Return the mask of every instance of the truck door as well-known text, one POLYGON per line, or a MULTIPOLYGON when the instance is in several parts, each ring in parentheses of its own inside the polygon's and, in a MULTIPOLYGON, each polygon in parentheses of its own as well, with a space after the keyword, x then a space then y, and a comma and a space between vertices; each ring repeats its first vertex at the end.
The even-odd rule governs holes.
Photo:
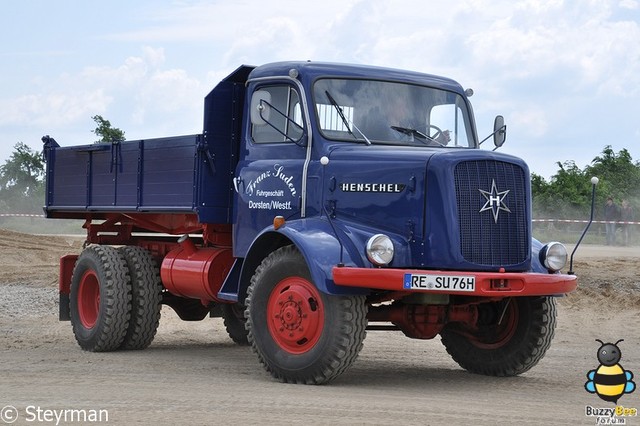
POLYGON ((255 90, 249 94, 250 116, 246 124, 240 156, 234 180, 234 188, 237 193, 235 204, 234 235, 234 256, 244 257, 256 235, 272 223, 275 216, 282 216, 287 219, 301 217, 304 184, 303 172, 308 150, 307 132, 303 117, 303 110, 300 93, 296 86, 287 82, 269 82, 264 84, 255 86, 255 90))

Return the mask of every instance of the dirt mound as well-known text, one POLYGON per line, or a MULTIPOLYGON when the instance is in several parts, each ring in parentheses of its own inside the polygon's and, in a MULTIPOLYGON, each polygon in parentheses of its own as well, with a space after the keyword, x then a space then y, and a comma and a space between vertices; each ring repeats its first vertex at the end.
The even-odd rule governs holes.
MULTIPOLYGON (((579 280, 579 288, 561 301, 564 305, 572 308, 596 311, 607 311, 613 308, 617 310, 628 309, 640 310, 640 247, 607 246, 599 245, 582 245, 576 252, 575 257, 574 270, 579 280)), ((567 248, 573 251, 573 246, 567 248)))
POLYGON ((78 254, 81 250, 83 241, 82 237, 46 236, 26 234, 0 229, 0 283, 20 283, 32 285, 57 285, 59 258, 66 254, 78 254))
POLYGON ((613 306, 617 309, 640 309, 640 262, 638 257, 606 257, 589 257, 575 263, 574 269, 579 281, 579 286, 577 290, 560 301, 566 306, 577 309, 606 310, 613 306))

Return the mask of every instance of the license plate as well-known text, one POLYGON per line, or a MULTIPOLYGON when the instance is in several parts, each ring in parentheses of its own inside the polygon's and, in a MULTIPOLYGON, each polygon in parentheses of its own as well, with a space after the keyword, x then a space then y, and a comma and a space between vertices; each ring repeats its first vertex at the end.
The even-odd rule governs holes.
POLYGON ((413 290, 448 291, 456 291, 473 292, 475 289, 475 276, 469 276, 437 275, 435 274, 405 274, 404 279, 403 288, 409 290, 413 290))

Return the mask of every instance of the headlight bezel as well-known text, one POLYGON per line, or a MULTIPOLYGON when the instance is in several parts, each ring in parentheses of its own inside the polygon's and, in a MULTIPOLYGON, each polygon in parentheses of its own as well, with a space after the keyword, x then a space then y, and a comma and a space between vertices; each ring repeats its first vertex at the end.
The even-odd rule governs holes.
POLYGON ((539 256, 540 261, 550 272, 557 272, 566 266, 568 258, 568 253, 566 247, 562 243, 554 241, 555 242, 550 242, 544 245, 540 251, 539 256))
POLYGON ((392 261, 395 253, 395 249, 392 241, 386 234, 376 234, 368 239, 365 251, 368 259, 374 266, 388 266, 392 261))

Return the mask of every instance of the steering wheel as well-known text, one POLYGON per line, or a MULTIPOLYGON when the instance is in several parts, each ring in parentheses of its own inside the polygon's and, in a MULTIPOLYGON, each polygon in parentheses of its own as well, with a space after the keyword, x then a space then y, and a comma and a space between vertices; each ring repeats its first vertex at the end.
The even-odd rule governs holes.
POLYGON ((442 146, 446 146, 444 144, 440 143, 437 139, 445 133, 437 126, 432 124, 428 124, 427 127, 427 131, 431 128, 435 129, 436 131, 434 135, 429 137, 430 140, 442 146))

